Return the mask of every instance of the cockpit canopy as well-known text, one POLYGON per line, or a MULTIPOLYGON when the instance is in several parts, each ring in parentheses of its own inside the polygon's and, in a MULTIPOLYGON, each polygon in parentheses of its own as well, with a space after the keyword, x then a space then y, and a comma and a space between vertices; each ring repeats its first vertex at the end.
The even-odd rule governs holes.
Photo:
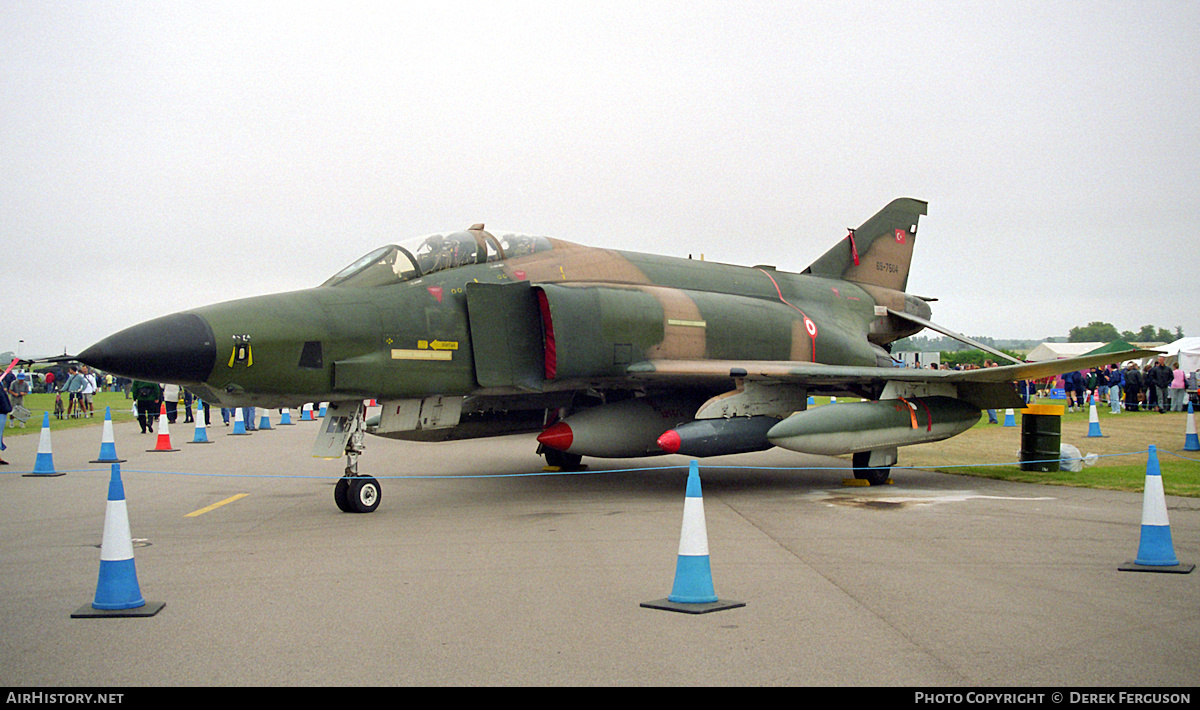
POLYGON ((388 245, 375 250, 357 260, 323 283, 322 287, 373 287, 398 283, 421 277, 435 272, 466 265, 493 262, 552 249, 552 243, 546 238, 506 232, 494 235, 483 230, 483 225, 475 225, 470 230, 446 234, 434 234, 408 239, 398 245, 388 245))

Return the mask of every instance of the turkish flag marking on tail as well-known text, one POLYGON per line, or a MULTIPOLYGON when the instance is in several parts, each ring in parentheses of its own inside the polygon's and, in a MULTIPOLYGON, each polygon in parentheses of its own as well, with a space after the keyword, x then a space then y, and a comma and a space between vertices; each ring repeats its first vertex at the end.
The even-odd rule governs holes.
POLYGON ((895 238, 897 243, 904 244, 906 240, 906 230, 899 228, 895 229, 895 238))

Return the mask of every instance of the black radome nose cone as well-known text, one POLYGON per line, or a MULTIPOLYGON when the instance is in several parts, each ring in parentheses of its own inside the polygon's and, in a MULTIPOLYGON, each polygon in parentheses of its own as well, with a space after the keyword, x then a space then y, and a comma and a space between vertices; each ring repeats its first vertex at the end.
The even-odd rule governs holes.
POLYGON ((83 351, 77 356, 81 362, 111 373, 131 378, 158 382, 199 383, 206 381, 211 374, 216 358, 215 339, 211 328, 204 319, 192 313, 178 313, 151 320, 115 333, 83 351))

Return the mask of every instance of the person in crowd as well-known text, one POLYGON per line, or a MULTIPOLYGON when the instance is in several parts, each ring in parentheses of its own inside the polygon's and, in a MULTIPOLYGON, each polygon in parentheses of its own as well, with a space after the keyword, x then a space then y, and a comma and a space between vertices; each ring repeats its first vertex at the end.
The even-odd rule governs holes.
POLYGON ((81 367, 80 373, 83 379, 83 383, 80 393, 80 398, 82 413, 79 415, 89 418, 93 416, 94 410, 93 399, 95 394, 98 390, 96 376, 87 365, 81 367))
POLYGON ((178 404, 180 389, 179 385, 168 383, 162 383, 163 398, 168 424, 175 424, 177 419, 178 411, 178 404))
POLYGON ((1123 371, 1117 363, 1113 363, 1109 371, 1108 385, 1109 389, 1109 393, 1110 413, 1117 414, 1121 412, 1121 397, 1124 381, 1124 376, 1123 371))
POLYGON ((12 414, 12 410, 16 407, 23 406, 24 396, 30 393, 30 387, 27 373, 20 372, 15 374, 10 383, 6 388, 9 401, 9 411, 6 415, 9 422, 18 422, 23 429, 26 426, 24 421, 19 420, 12 414))
POLYGON ((1169 390, 1170 407, 1172 412, 1180 412, 1184 411, 1184 403, 1187 398, 1186 379, 1186 374, 1181 368, 1178 362, 1172 363, 1172 378, 1169 390))
POLYGON ((1156 363, 1152 367, 1150 371, 1151 383, 1146 383, 1146 387, 1152 387, 1156 401, 1156 407, 1159 413, 1164 413, 1168 407, 1168 391, 1173 378, 1171 368, 1166 365, 1164 356, 1159 356, 1156 363))
POLYGON ((156 383, 135 380, 132 384, 133 396, 137 412, 138 421, 141 428, 141 433, 153 433, 153 426, 155 419, 159 412, 162 395, 161 387, 156 383))
POLYGON ((84 380, 81 374, 76 366, 73 365, 68 367, 68 377, 63 387, 63 391, 68 392, 68 399, 67 418, 73 418, 81 416, 82 404, 80 393, 83 388, 84 380))
POLYGON ((1135 362, 1131 361, 1128 365, 1124 372, 1125 411, 1135 412, 1139 411, 1140 398, 1142 382, 1142 374, 1135 362))

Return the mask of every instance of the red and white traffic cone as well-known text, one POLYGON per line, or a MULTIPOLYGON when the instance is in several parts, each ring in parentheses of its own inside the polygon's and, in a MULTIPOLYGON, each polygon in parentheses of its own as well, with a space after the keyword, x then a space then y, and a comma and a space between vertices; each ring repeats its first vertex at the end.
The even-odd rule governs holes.
POLYGON ((165 409, 165 403, 160 404, 159 431, 155 448, 147 451, 150 452, 171 452, 178 451, 178 449, 172 448, 169 434, 168 421, 165 409))

